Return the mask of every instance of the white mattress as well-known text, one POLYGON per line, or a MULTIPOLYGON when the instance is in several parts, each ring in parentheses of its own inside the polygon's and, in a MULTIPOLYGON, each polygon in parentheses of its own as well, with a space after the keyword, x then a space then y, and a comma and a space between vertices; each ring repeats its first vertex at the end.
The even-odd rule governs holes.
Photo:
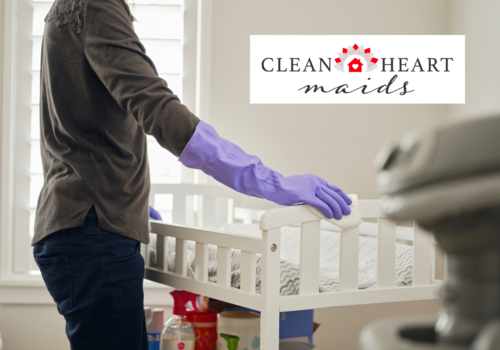
MULTIPOLYGON (((282 228, 281 239, 281 295, 291 295, 298 294, 299 286, 300 238, 300 227, 290 226, 282 228)), ((319 292, 332 292, 338 290, 339 282, 339 249, 340 235, 338 231, 321 230, 320 279, 319 292)), ((375 287, 377 278, 377 239, 360 236, 359 253, 359 289, 366 289, 375 287)), ((410 245, 396 243, 396 263, 395 280, 397 286, 410 285, 412 280, 412 273, 413 251, 410 245)), ((221 231, 242 234, 254 237, 262 237, 257 224, 248 225, 242 224, 227 224, 213 229, 221 231)), ((232 274, 231 286, 235 288, 240 288, 240 251, 232 250, 231 256, 232 264, 231 268, 232 274)), ((217 247, 209 245, 209 281, 217 282, 217 247)), ((256 290, 260 294, 261 282, 261 256, 257 254, 256 290)), ((156 236, 152 234, 150 248, 150 266, 156 266, 155 252, 156 236)), ((168 237, 168 256, 175 252, 175 239, 168 237)), ((189 242, 188 249, 194 252, 195 248, 194 242, 189 242)), ((197 266, 193 263, 191 267, 195 270, 197 266)), ((171 271, 175 266, 169 266, 171 271)))

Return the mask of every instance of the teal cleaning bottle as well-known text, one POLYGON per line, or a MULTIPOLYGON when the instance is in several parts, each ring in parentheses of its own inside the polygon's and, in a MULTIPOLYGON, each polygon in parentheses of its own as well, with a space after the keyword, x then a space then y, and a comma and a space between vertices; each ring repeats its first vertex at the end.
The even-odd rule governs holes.
POLYGON ((190 292, 178 290, 175 290, 170 293, 174 299, 173 316, 166 323, 162 332, 161 339, 161 350, 195 350, 195 332, 193 327, 187 320, 187 315, 186 304, 190 301, 194 309, 198 312, 196 301, 198 295, 190 292))
POLYGON ((238 349, 238 345, 240 338, 236 336, 225 334, 220 334, 221 337, 227 341, 227 346, 228 350, 236 350, 238 349))

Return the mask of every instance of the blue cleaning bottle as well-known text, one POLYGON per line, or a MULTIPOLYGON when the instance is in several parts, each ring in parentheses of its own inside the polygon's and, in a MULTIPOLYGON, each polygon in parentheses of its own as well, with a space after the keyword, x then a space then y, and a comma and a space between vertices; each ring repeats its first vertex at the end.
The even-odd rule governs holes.
POLYGON ((145 308, 146 322, 147 330, 148 346, 148 350, 160 350, 161 333, 163 325, 164 314, 164 310, 161 308, 155 308, 153 311, 149 308, 145 308))

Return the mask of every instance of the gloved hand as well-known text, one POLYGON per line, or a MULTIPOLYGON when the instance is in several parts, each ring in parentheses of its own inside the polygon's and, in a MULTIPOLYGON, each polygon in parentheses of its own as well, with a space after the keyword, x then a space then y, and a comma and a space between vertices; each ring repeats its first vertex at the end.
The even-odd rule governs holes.
POLYGON ((211 125, 200 121, 193 135, 180 156, 179 161, 187 167, 201 170, 223 184, 241 193, 252 196, 269 200, 281 205, 290 205, 302 203, 308 204, 316 208, 327 218, 341 219, 343 215, 348 215, 352 212, 348 206, 353 202, 344 192, 337 187, 329 184, 321 178, 312 174, 297 175, 285 177, 279 173, 265 166, 258 157, 249 155, 236 145, 220 137, 211 125))
POLYGON ((162 218, 158 211, 156 211, 153 207, 149 206, 149 218, 153 220, 157 220, 161 221, 162 219, 162 218))

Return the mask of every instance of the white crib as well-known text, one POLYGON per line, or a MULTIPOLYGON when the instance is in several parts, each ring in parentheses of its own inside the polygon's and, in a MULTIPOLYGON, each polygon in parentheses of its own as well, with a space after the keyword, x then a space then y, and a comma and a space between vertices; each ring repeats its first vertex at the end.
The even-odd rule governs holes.
MULTIPOLYGON (((259 217, 262 211, 245 210, 238 206, 248 198, 228 188, 218 186, 182 184, 172 185, 152 185, 150 205, 154 205, 155 194, 173 194, 172 221, 176 224, 169 224, 151 221, 151 232, 157 234, 156 255, 156 267, 146 266, 145 279, 256 310, 261 311, 261 350, 278 350, 279 336, 279 312, 341 306, 433 299, 437 297, 437 289, 443 282, 436 279, 436 247, 431 235, 417 227, 401 227, 386 218, 379 210, 377 200, 360 200, 359 209, 364 219, 376 219, 355 229, 340 231, 339 292, 319 293, 320 247, 320 227, 325 224, 304 206, 277 207, 266 211, 259 217), (282 227, 299 223, 301 227, 300 250, 300 295, 280 296, 280 232, 282 227), (378 237, 377 288, 358 290, 359 233, 378 237), (194 226, 193 194, 202 199, 198 208, 198 225, 202 220, 204 227, 225 224, 233 218, 246 222, 258 221, 263 239, 208 230, 194 226), (411 241, 413 245, 413 281, 411 286, 400 287, 395 285, 395 252, 397 239, 411 241), (231 249, 241 250, 241 289, 231 288, 231 249), (217 283, 208 282, 208 244, 217 246, 217 283), (167 266, 167 236, 176 239, 175 272, 169 272, 167 266), (187 249, 188 240, 196 242, 195 255, 195 275, 188 274, 187 249), (256 254, 262 254, 262 277, 261 294, 255 293, 256 265, 256 254)), ((149 251, 146 246, 145 255, 149 251)))

